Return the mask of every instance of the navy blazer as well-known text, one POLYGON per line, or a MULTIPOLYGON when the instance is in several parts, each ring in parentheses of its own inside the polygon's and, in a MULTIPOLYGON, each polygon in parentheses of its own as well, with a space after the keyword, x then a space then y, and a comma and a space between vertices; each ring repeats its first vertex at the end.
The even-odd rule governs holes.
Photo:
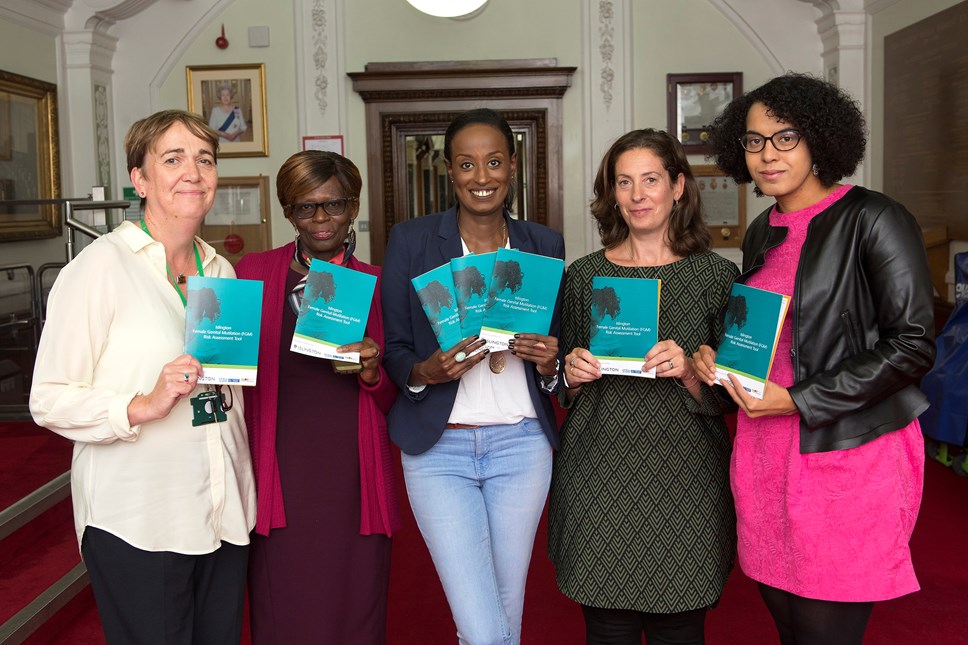
MULTIPOLYGON (((393 227, 384 258, 381 295, 384 316, 386 347, 382 366, 402 391, 388 415, 389 436, 406 454, 419 454, 431 448, 439 439, 450 416, 458 390, 459 381, 430 385, 416 395, 408 389, 407 382, 413 365, 428 358, 440 347, 410 280, 463 254, 457 222, 457 206, 447 211, 402 222, 393 227)), ((537 223, 512 219, 505 211, 510 247, 527 252, 564 259, 564 242, 561 234, 537 223)), ((543 429, 552 447, 557 448, 559 444, 557 425, 550 396, 540 389, 540 378, 534 363, 526 362, 528 373, 528 390, 543 429)), ((558 337, 560 328, 561 288, 555 307, 549 335, 558 337)))

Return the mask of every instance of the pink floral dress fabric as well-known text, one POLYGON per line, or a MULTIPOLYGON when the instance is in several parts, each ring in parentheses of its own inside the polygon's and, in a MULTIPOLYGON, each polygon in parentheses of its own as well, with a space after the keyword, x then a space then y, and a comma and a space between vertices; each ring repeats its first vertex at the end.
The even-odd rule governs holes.
MULTIPOLYGON (((753 580, 808 598, 835 601, 877 601, 896 597, 919 590, 911 560, 909 542, 920 504, 923 482, 924 451, 922 435, 917 421, 857 448, 812 454, 799 454, 799 415, 750 419, 740 411, 731 467, 731 483, 737 511, 738 555, 742 571, 753 580)), ((793 296, 796 272, 809 221, 843 196, 852 186, 843 186, 815 205, 796 212, 780 213, 774 208, 770 215, 771 225, 789 227, 784 242, 766 253, 764 267, 750 278, 748 285, 793 296)), ((792 386, 792 312, 783 324, 770 379, 783 387, 792 386)), ((809 352, 810 339, 804 338, 800 351, 809 352)))

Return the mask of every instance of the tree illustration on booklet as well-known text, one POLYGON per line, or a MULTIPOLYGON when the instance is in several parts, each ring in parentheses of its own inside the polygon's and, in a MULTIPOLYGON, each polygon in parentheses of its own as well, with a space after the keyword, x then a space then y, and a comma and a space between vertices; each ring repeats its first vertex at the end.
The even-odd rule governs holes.
MULTIPOLYGON (((204 287, 197 289, 189 289, 187 295, 187 303, 186 308, 190 316, 186 323, 187 336, 186 340, 189 345, 194 341, 196 331, 203 319, 208 319, 212 325, 221 317, 221 302, 212 288, 204 287)), ((204 363, 209 356, 195 356, 198 360, 204 363)))
POLYGON ((310 305, 314 304, 321 297, 324 303, 329 303, 336 297, 336 285, 334 277, 331 273, 324 271, 315 271, 310 273, 307 280, 304 298, 307 299, 310 305))
MULTIPOLYGON (((499 296, 506 291, 513 295, 522 288, 525 275, 519 263, 514 260, 499 260, 495 262, 486 308, 490 310, 496 303, 499 296)), ((514 322, 513 313, 506 309, 496 315, 492 313, 487 316, 488 325, 500 329, 509 329, 514 322)))
POLYGON ((741 295, 731 296, 728 300, 727 308, 724 323, 727 330, 734 325, 738 330, 743 328, 747 322, 748 308, 745 296, 741 295))
POLYGON ((429 283, 418 291, 418 295, 435 335, 439 335, 441 328, 440 313, 446 309, 452 309, 454 306, 454 299, 450 292, 443 284, 435 280, 429 283))
POLYGON ((614 288, 610 286, 592 290, 592 299, 590 323, 590 338, 595 338, 599 330, 599 325, 607 315, 614 321, 621 313, 621 300, 614 288))
POLYGON ((468 310, 466 306, 472 295, 483 296, 487 288, 485 277, 477 267, 473 266, 469 266, 465 268, 453 271, 453 277, 456 291, 458 296, 457 301, 459 317, 462 323, 465 321, 468 310))

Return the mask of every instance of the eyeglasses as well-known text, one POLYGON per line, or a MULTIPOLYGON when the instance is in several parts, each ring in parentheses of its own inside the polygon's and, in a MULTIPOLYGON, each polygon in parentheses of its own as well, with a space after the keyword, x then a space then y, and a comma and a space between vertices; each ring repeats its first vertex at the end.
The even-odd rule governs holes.
POLYGON ((358 197, 343 197, 320 202, 302 202, 288 205, 287 207, 295 219, 308 219, 314 217, 318 209, 322 208, 325 213, 332 217, 337 217, 345 213, 347 202, 358 201, 358 197))
POLYGON ((741 145, 747 152, 754 153, 761 152, 765 147, 767 141, 771 142, 775 149, 779 151, 789 151, 797 147, 803 136, 798 131, 790 129, 777 132, 769 137, 756 133, 747 133, 740 137, 739 141, 741 145))

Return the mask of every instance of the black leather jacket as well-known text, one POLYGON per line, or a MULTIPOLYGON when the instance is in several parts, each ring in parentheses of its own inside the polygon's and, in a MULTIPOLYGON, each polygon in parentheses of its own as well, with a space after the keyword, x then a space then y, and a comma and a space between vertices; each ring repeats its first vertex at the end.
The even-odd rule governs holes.
MULTIPOLYGON (((929 403, 916 384, 934 363, 933 291, 921 231, 912 215, 901 205, 882 194, 856 186, 810 222, 800 258, 790 312, 792 316, 794 385, 788 389, 800 414, 800 453, 812 453, 853 448, 907 425, 927 408, 929 403)), ((737 281, 744 282, 763 265, 765 251, 778 245, 787 235, 787 228, 769 226, 769 208, 748 227, 743 244, 743 272, 737 281)))

